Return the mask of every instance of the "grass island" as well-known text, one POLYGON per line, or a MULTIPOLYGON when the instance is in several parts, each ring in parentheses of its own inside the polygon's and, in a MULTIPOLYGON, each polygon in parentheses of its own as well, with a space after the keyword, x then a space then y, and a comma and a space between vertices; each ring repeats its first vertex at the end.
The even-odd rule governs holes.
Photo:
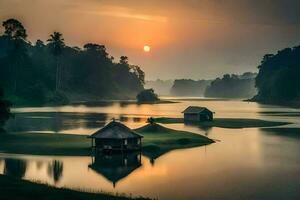
MULTIPOLYGON (((281 126, 291 124, 291 123, 286 122, 268 121, 257 119, 250 119, 230 118, 216 118, 212 121, 192 122, 188 122, 189 124, 194 125, 205 127, 210 127, 229 128, 233 128, 231 129, 240 128, 255 128, 268 127, 281 126)), ((158 123, 167 124, 181 123, 185 123, 184 119, 182 118, 172 118, 163 117, 159 118, 154 118, 154 121, 158 123)))
MULTIPOLYGON (((90 145, 91 141, 84 135, 59 134, 41 133, 2 133, 0 144, 0 152, 21 154, 40 155, 50 155, 73 156, 86 156, 90 155, 90 145)), ((172 150, 194 147, 211 144, 215 142, 214 141, 204 136, 189 132, 176 130, 167 128, 155 123, 149 124, 135 130, 138 133, 144 136, 142 148, 142 153, 151 158, 156 158, 163 154, 172 150)))

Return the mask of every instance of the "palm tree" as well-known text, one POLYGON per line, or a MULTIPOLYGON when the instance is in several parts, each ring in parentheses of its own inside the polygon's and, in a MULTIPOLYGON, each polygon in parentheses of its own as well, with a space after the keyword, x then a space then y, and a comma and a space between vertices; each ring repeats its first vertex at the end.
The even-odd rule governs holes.
POLYGON ((51 49, 53 54, 56 58, 56 82, 55 86, 56 92, 60 89, 61 79, 61 70, 59 64, 60 66, 60 57, 62 53, 63 49, 65 46, 64 39, 61 33, 57 32, 53 32, 55 33, 51 34, 49 39, 46 41, 50 42, 48 43, 51 49))

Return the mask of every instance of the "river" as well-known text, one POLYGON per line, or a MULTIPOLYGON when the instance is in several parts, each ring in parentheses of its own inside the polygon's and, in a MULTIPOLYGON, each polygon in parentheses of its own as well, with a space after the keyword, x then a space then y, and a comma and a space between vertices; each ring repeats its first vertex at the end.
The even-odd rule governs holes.
MULTIPOLYGON (((97 161, 90 157, 20 155, 0 153, 0 173, 11 175, 24 179, 42 182, 61 187, 73 188, 90 191, 101 191, 131 194, 135 196, 143 196, 161 199, 264 199, 300 199, 300 135, 274 132, 259 128, 231 129, 217 128, 203 129, 199 127, 180 124, 169 124, 164 126, 176 129, 191 131, 217 140, 217 142, 208 146, 172 151, 161 156, 155 160, 150 160, 146 157, 138 154, 127 157, 104 157, 97 161)), ((136 128, 144 125, 147 117, 181 117, 184 109, 190 105, 207 107, 215 112, 215 117, 226 118, 249 118, 289 122, 294 123, 285 127, 289 128, 300 127, 300 109, 251 103, 235 100, 188 98, 183 99, 168 97, 179 103, 154 104, 150 105, 137 105, 132 103, 110 102, 94 104, 83 104, 54 107, 29 107, 12 109, 16 117, 10 120, 6 128, 9 131, 17 132, 21 134, 28 132, 79 134, 89 135, 103 126, 113 118, 120 120, 131 128, 136 128)))

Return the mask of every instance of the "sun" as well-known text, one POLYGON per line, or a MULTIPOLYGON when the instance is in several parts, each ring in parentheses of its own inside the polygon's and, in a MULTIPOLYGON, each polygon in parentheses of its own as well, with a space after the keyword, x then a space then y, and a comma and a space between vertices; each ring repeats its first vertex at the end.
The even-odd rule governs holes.
POLYGON ((144 48, 143 48, 145 52, 150 52, 151 49, 150 46, 146 45, 145 44, 144 48))

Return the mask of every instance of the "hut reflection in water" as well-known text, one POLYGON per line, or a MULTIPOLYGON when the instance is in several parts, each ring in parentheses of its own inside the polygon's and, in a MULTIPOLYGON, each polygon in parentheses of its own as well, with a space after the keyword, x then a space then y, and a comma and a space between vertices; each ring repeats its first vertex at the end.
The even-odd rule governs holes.
POLYGON ((137 169, 142 166, 141 161, 141 153, 139 152, 133 152, 135 153, 125 154, 114 154, 110 155, 104 154, 98 154, 94 157, 92 157, 92 162, 89 166, 89 168, 96 172, 104 177, 113 184, 114 188, 116 186, 117 182, 118 182, 126 177, 130 174, 137 169))

